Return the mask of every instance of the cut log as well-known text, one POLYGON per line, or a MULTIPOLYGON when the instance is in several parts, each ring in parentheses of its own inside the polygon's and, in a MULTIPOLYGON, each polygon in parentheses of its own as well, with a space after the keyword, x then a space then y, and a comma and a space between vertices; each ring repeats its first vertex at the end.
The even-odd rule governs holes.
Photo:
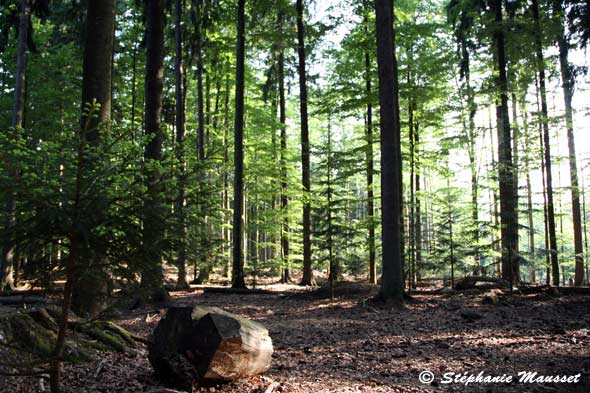
POLYGON ((510 284, 506 281, 500 278, 495 277, 479 276, 468 276, 456 282, 454 289, 457 290, 482 289, 483 290, 508 288, 510 284))
POLYGON ((248 295, 269 294, 273 295, 278 293, 269 290, 261 289, 242 288, 220 287, 203 287, 199 289, 201 289, 206 293, 212 293, 235 294, 248 295))
POLYGON ((181 389, 190 390, 194 382, 204 384, 212 382, 229 381, 252 376, 265 372, 270 367, 273 348, 267 329, 258 323, 214 307, 173 307, 168 310, 166 315, 159 323, 154 332, 149 348, 149 358, 157 377, 164 382, 181 389))
POLYGON ((518 291, 523 294, 527 294, 546 293, 556 296, 561 295, 590 295, 590 287, 563 286, 555 287, 553 286, 542 285, 538 286, 522 286, 518 288, 518 291))

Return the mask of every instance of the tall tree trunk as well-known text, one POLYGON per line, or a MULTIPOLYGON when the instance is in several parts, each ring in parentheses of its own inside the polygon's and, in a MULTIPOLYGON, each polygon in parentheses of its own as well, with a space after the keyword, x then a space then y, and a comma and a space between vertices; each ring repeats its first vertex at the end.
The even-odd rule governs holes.
POLYGON ((539 86, 541 98, 541 110, 543 133, 545 179, 546 183, 547 207, 547 226, 549 237, 549 255, 550 255, 553 285, 559 286, 559 267, 557 251, 557 243, 553 191, 551 154, 549 128, 548 121, 548 108, 547 103, 545 67, 541 37, 542 36, 539 18, 539 13, 538 0, 532 0, 532 9, 535 25, 535 43, 537 62, 537 68, 539 76, 539 86))
MULTIPOLYGON (((371 60, 369 50, 365 51, 365 68, 366 90, 366 139, 367 143, 366 156, 367 201, 368 229, 369 265, 369 282, 373 284, 377 283, 376 255, 375 238, 374 186, 374 169, 373 146, 373 117, 372 94, 371 69, 371 60)), ((365 31, 368 38, 368 15, 365 18, 365 31)))
POLYGON ((461 45, 461 50, 463 62, 463 68, 467 100, 468 122, 467 134, 468 144, 468 152, 470 165, 471 183, 471 204, 473 227, 473 239, 476 246, 474 258, 477 265, 479 266, 480 257, 479 252, 479 216, 478 193, 478 178, 475 147, 476 147, 476 138, 475 117, 477 109, 475 102, 474 92, 471 86, 471 65, 469 49, 465 38, 463 35, 461 45))
POLYGON ((161 127, 161 121, 163 82, 164 30, 165 17, 163 0, 146 0, 145 5, 146 31, 146 65, 145 88, 145 134, 150 138, 144 153, 146 168, 147 193, 144 201, 143 244, 146 254, 145 266, 142 272, 142 284, 149 300, 161 301, 164 296, 162 260, 162 251, 163 229, 162 225, 163 207, 160 197, 161 188, 159 171, 151 166, 161 160, 162 146, 164 137, 161 127))
POLYGON ((280 11, 278 18, 278 28, 281 35, 280 38, 278 60, 279 120, 281 125, 280 136, 280 154, 281 186, 281 237, 282 259, 282 282, 287 283, 290 281, 290 259, 288 213, 288 199, 287 166, 286 162, 287 150, 286 115, 285 83, 284 66, 284 51, 283 28, 284 12, 280 11))
POLYGON ((530 168, 531 156, 530 147, 526 147, 532 145, 532 140, 529 127, 528 118, 528 113, 524 94, 521 98, 520 108, 523 115, 523 128, 524 132, 523 149, 525 164, 526 187, 527 193, 527 215, 528 235, 529 259, 531 264, 530 273, 530 279, 531 283, 536 283, 536 266, 535 261, 536 257, 535 248, 535 235, 533 209, 532 192, 532 188, 530 172, 530 168))
POLYGON ((562 21, 565 21, 565 13, 563 8, 562 1, 553 0, 554 11, 559 21, 559 27, 557 35, 557 40, 559 48, 559 55, 565 111, 568 143, 572 207, 572 217, 574 236, 575 262, 575 275, 574 284, 577 286, 582 285, 584 280, 584 253, 582 237, 582 230, 580 202, 580 191, 578 181, 578 174, 574 135, 574 128, 572 102, 575 80, 572 74, 568 58, 569 52, 569 43, 566 37, 562 21))
POLYGON ((225 243, 228 247, 227 254, 223 253, 226 259, 226 278, 231 276, 230 262, 232 259, 231 235, 231 231, 229 228, 230 221, 228 213, 230 209, 229 184, 229 140, 230 118, 230 89, 229 72, 225 82, 224 105, 224 121, 223 144, 223 191, 224 195, 223 199, 224 209, 224 216, 223 214, 224 223, 229 224, 224 227, 225 237, 225 243))
POLYGON ((505 40, 502 11, 502 0, 494 0, 492 4, 495 13, 496 29, 494 36, 496 48, 498 76, 496 83, 500 93, 500 101, 496 106, 496 111, 498 139, 499 188, 500 192, 502 253, 502 277, 512 284, 517 283, 519 279, 519 262, 517 256, 517 235, 514 187, 514 171, 512 153, 512 143, 508 105, 508 86, 506 70, 505 40))
MULTIPOLYGON (((99 144, 100 132, 108 130, 111 118, 112 59, 115 19, 115 0, 109 0, 101 2, 89 2, 87 16, 83 68, 81 129, 90 145, 95 145, 99 144), (100 106, 98 112, 92 114, 90 119, 87 105, 95 100, 100 106)), ((108 282, 109 278, 105 267, 106 257, 98 255, 88 266, 81 267, 77 280, 73 285, 72 309, 80 315, 97 316, 106 306, 108 294, 108 282)), ((107 206, 96 206, 97 209, 104 210, 107 206)))
MULTIPOLYGON (((18 36, 15 84, 12 125, 15 130, 15 138, 18 138, 19 129, 23 127, 24 100, 25 90, 26 53, 27 47, 30 13, 31 10, 29 0, 21 0, 21 12, 19 22, 19 32, 18 36)), ((14 242, 12 238, 12 234, 15 223, 16 206, 15 193, 11 190, 7 190, 5 197, 5 210, 4 237, 2 247, 2 253, 0 263, 0 292, 14 287, 12 272, 14 255, 14 242)))
MULTIPOLYGON (((414 242, 415 250, 415 267, 412 269, 417 281, 419 279, 419 269, 422 262, 422 230, 421 207, 421 197, 420 192, 421 188, 420 183, 420 151, 419 147, 420 139, 420 128, 419 123, 416 123, 414 129, 414 137, 415 175, 415 197, 414 220, 414 228, 413 230, 415 238, 414 242)), ((414 282, 414 290, 415 286, 416 282, 414 282)))
MULTIPOLYGON (((203 65, 202 30, 202 0, 197 0, 194 10, 196 20, 195 25, 196 36, 195 39, 195 54, 197 62, 196 72, 197 80, 197 116, 198 128, 197 132, 198 144, 198 157, 203 171, 206 153, 205 147, 207 143, 206 132, 205 105, 206 100, 203 85, 204 63, 203 65)), ((199 260, 200 264, 199 271, 199 276, 194 280, 198 283, 206 282, 209 278, 211 267, 207 255, 207 239, 208 233, 207 214, 207 210, 205 206, 205 173, 202 171, 199 175, 199 186, 200 190, 198 196, 201 207, 200 212, 199 235, 200 240, 199 253, 199 260)))
MULTIPOLYGON (((492 243, 493 250, 497 252, 501 250, 501 246, 498 240, 502 237, 498 233, 500 229, 499 197, 496 189, 492 188, 491 189, 493 205, 491 210, 493 219, 492 243)), ((488 125, 491 154, 491 165, 492 170, 495 170, 497 166, 495 149, 494 146, 494 140, 493 136, 494 130, 492 119, 491 107, 488 107, 488 125)), ((501 276, 501 256, 500 258, 496 258, 494 264, 497 277, 501 276)))
MULTIPOLYGON (((104 267, 104 256, 97 256, 98 260, 93 260, 90 266, 81 264, 79 259, 83 233, 80 233, 79 213, 82 190, 81 186, 85 162, 85 144, 99 144, 100 129, 108 129, 111 116, 112 59, 115 19, 115 0, 105 0, 100 2, 88 2, 83 68, 81 126, 78 147, 75 197, 73 206, 74 212, 73 222, 68 237, 70 243, 69 252, 66 262, 66 278, 58 332, 50 366, 50 384, 52 393, 60 393, 61 363, 63 359, 70 308, 74 310, 80 315, 90 315, 93 319, 105 308, 108 294, 107 284, 108 276, 104 267), (98 112, 87 111, 87 104, 96 101, 100 106, 98 112)), ((106 206, 97 206, 99 210, 106 206)))
POLYGON ((393 0, 376 0, 376 25, 380 110, 381 150, 382 235, 382 261, 383 269, 380 293, 382 299, 400 302, 403 300, 403 292, 404 286, 401 230, 401 170, 402 162, 401 158, 399 108, 397 73, 395 55, 395 38, 393 24, 394 17, 393 0))
MULTIPOLYGON (((414 106, 415 104, 413 95, 411 92, 408 101, 408 120, 410 156, 410 189, 408 233, 409 255, 408 254, 409 264, 407 271, 409 277, 408 282, 408 287, 410 291, 415 287, 415 235, 414 231, 415 227, 414 223, 415 217, 415 145, 414 112, 414 106)), ((407 80, 409 90, 413 89, 411 77, 411 72, 408 68, 408 75, 407 80)), ((411 65, 411 52, 408 50, 409 62, 411 65)))
POLYGON ((135 143, 136 139, 136 134, 137 132, 135 127, 136 105, 136 90, 137 60, 137 53, 138 49, 135 45, 133 49, 132 64, 132 89, 131 96, 132 94, 131 111, 131 127, 132 139, 135 143))
POLYGON ((311 213, 310 194, 311 190, 310 167, 310 151, 308 121, 308 108, 306 64, 304 21, 304 9, 303 0, 296 0, 297 24, 298 52, 298 66, 300 97, 301 146, 303 199, 303 276, 300 285, 315 285, 313 274, 311 254, 311 213))
POLYGON ((514 206, 515 216, 514 221, 516 236, 516 242, 515 249, 516 255, 520 255, 519 242, 519 193, 518 195, 519 187, 519 150, 518 143, 521 131, 518 121, 517 104, 517 97, 515 92, 513 91, 511 95, 512 99, 512 108, 513 116, 512 125, 513 133, 512 137, 513 159, 513 171, 514 193, 514 206))
POLYGON ((187 230, 185 220, 184 202, 185 196, 185 169, 184 150, 185 128, 185 115, 183 85, 182 30, 181 22, 183 10, 183 0, 175 0, 175 39, 176 43, 175 54, 175 89, 176 111, 176 151, 179 168, 178 183, 178 194, 176 206, 176 211, 178 219, 178 227, 180 243, 177 252, 177 258, 178 276, 176 286, 179 289, 185 289, 189 288, 186 269, 186 252, 187 230))
POLYGON ((233 257, 232 280, 232 287, 237 288, 245 288, 243 261, 243 221, 242 221, 244 197, 243 192, 243 169, 244 165, 243 142, 244 120, 244 90, 245 34, 245 0, 238 0, 237 19, 236 71, 235 115, 234 154, 234 163, 235 167, 234 180, 234 192, 233 239, 233 257))

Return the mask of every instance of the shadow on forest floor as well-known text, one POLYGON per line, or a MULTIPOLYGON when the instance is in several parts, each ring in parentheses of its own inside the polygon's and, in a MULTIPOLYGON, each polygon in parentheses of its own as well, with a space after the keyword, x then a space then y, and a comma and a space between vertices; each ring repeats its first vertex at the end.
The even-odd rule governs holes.
MULTIPOLYGON (((272 367, 265 375, 226 385, 215 386, 211 391, 231 393, 262 392, 275 380, 279 385, 275 392, 411 392, 441 391, 474 392, 590 392, 590 295, 563 296, 527 295, 500 296, 498 300, 491 302, 486 297, 490 294, 477 291, 448 294, 418 292, 403 308, 373 307, 363 301, 376 293, 377 287, 360 282, 337 285, 335 301, 329 300, 329 289, 321 288, 305 292, 293 285, 269 286, 265 288, 277 293, 251 294, 204 293, 200 290, 174 293, 175 304, 217 306, 261 322, 269 329, 275 348, 272 367), (490 376, 512 375, 516 379, 520 371, 536 372, 540 375, 581 375, 579 384, 534 383, 482 384, 441 384, 442 373, 472 373, 476 375, 481 371, 490 376), (427 369, 435 374, 435 383, 426 385, 419 382, 419 374, 427 369)), ((64 387, 72 392, 142 392, 159 385, 153 378, 145 349, 133 354, 106 353, 104 357, 87 364, 66 366, 64 387), (101 361, 109 364, 97 372, 101 361)), ((147 337, 166 310, 154 311, 147 308, 122 316, 119 322, 131 331, 147 337)), ((0 391, 38 391, 25 388, 39 385, 33 380, 19 384, 6 378, 0 385, 0 391)))

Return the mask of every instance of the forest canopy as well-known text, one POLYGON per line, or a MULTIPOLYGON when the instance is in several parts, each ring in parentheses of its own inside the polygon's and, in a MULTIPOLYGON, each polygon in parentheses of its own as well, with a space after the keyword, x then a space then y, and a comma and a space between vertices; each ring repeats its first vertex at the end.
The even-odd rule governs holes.
POLYGON ((424 280, 454 281, 469 275, 497 276, 511 283, 586 284, 588 279, 586 210, 588 89, 587 56, 589 6, 586 1, 499 1, 439 0, 383 2, 335 0, 329 2, 164 0, 86 2, 15 0, 0 5, 0 110, 2 165, 2 250, 0 288, 5 290, 26 282, 46 288, 69 276, 76 311, 97 314, 107 303, 115 282, 146 300, 165 297, 166 272, 174 271, 176 288, 227 278, 233 287, 253 286, 266 276, 310 286, 321 280, 365 279, 381 285, 383 297, 398 297, 424 280))

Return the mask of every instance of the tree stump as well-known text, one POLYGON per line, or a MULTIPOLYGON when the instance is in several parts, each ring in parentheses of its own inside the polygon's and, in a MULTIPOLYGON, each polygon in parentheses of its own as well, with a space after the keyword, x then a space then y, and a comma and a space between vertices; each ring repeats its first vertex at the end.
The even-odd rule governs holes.
POLYGON ((175 307, 168 309, 166 316, 158 323, 149 346, 149 358, 158 379, 182 389, 190 390, 195 382, 204 384, 214 382, 229 381, 252 376, 265 372, 270 367, 273 348, 267 329, 258 323, 230 313, 216 307, 175 307))

